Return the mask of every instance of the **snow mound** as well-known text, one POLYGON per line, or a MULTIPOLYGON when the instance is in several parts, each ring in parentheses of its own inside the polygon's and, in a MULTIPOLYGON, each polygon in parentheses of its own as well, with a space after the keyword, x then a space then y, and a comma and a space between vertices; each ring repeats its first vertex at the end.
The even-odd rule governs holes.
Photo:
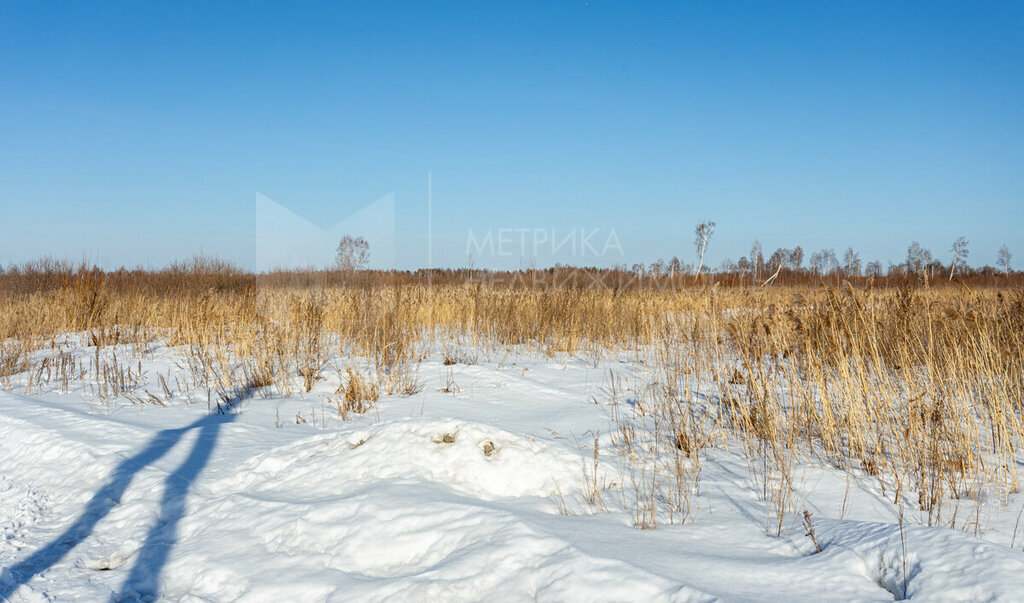
POLYGON ((235 475, 223 480, 216 486, 226 492, 246 488, 266 494, 276 491, 294 493, 298 484, 310 496, 328 496, 338 492, 338 483, 349 489, 354 484, 367 484, 384 480, 420 481, 445 485, 461 494, 484 500, 529 496, 545 497, 579 488, 581 481, 581 462, 579 453, 565 447, 478 423, 461 421, 415 420, 410 419, 385 423, 354 432, 313 437, 268 451, 241 465, 235 475))
POLYGON ((1018 600, 1021 594, 1019 582, 1007 577, 1024 575, 1024 558, 1019 552, 1004 546, 981 540, 959 531, 923 526, 905 525, 902 532, 897 525, 873 522, 821 520, 827 537, 823 540, 824 554, 831 557, 853 556, 859 559, 860 569, 867 578, 872 580, 898 600, 912 598, 972 601, 1018 600))

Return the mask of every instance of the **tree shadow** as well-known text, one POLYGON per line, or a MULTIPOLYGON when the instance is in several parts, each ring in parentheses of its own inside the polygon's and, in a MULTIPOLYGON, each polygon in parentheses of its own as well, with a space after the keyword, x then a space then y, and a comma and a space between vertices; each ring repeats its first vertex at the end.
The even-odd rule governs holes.
POLYGON ((200 429, 189 456, 165 481, 165 489, 157 525, 149 533, 138 553, 138 559, 118 598, 154 598, 163 566, 176 541, 177 523, 184 515, 186 497, 191 484, 208 462, 211 455, 222 425, 234 421, 238 415, 231 410, 251 391, 246 388, 222 405, 218 405, 218 413, 205 416, 182 428, 162 430, 139 452, 118 464, 110 478, 90 500, 77 520, 55 539, 19 563, 4 569, 0 576, 0 600, 7 600, 19 587, 55 565, 72 549, 85 540, 94 530, 97 524, 117 505, 139 471, 160 459, 190 431, 200 429))

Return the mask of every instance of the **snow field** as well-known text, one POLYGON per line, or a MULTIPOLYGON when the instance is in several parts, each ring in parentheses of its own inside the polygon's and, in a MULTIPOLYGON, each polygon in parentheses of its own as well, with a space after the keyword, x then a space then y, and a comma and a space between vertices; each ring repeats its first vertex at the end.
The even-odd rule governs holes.
MULTIPOLYGON (((708 449, 692 499, 694 509, 688 523, 634 530, 627 462, 618 455, 609 434, 614 430, 601 375, 632 368, 621 360, 550 359, 525 353, 506 359, 452 367, 459 389, 443 393, 447 369, 435 358, 419 365, 424 391, 411 397, 385 396, 370 413, 344 423, 324 400, 338 385, 327 380, 309 393, 285 398, 253 396, 226 414, 209 414, 205 404, 188 404, 177 391, 165 408, 118 403, 108 408, 80 387, 69 392, 0 393, 0 594, 14 601, 136 599, 208 601, 495 599, 506 600, 890 600, 904 597, 938 600, 1018 600, 1024 596, 1024 536, 1010 549, 1022 497, 984 501, 978 535, 918 525, 912 513, 899 522, 899 513, 869 476, 853 476, 809 459, 799 459, 796 498, 808 510, 821 552, 817 554, 799 515, 787 514, 781 538, 765 535, 771 512, 759 497, 747 462, 738 450, 708 449), (594 437, 599 441, 598 480, 603 507, 590 504, 594 437)), ((142 361, 147 387, 156 392, 155 375, 178 370, 172 349, 161 348, 142 361)))

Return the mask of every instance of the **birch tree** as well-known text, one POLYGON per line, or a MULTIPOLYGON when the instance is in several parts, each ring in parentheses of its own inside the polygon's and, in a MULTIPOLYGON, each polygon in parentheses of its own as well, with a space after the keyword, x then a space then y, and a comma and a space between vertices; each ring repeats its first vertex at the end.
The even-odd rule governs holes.
POLYGON ((1004 270, 1004 275, 1008 275, 1011 263, 1012 255, 1008 247, 1004 244, 998 251, 997 260, 997 265, 1004 270))
POLYGON ((339 242, 336 252, 336 265, 339 269, 350 273, 365 267, 369 259, 369 244, 364 238, 345 235, 339 242))
POLYGON ((715 228, 715 222, 708 220, 697 225, 695 229, 695 245, 699 260, 696 274, 699 278, 703 263, 705 254, 709 240, 715 228))
POLYGON ((968 242, 966 238, 962 236, 955 240, 951 247, 952 258, 951 263, 949 280, 951 281, 958 266, 961 267, 966 264, 966 259, 969 254, 968 246, 968 242))

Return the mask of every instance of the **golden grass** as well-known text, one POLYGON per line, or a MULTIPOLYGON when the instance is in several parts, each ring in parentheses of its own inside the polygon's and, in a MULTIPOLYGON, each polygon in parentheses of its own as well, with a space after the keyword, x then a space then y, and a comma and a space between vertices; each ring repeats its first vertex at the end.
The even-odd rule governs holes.
POLYGON ((631 416, 621 411, 616 442, 633 461, 634 509, 638 527, 655 527, 660 504, 674 522, 686 520, 703 449, 741 444, 763 497, 775 506, 778 531, 785 512, 795 512, 793 464, 804 457, 875 478, 894 503, 912 505, 926 515, 928 523, 971 529, 971 520, 950 500, 979 502, 979 492, 991 487, 1003 495, 1019 488, 1018 462, 1024 430, 1024 290, 907 284, 898 288, 810 285, 764 288, 691 287, 674 289, 557 287, 536 289, 483 284, 333 284, 325 287, 260 285, 244 274, 193 265, 161 279, 158 286, 111 286, 103 272, 79 269, 37 287, 6 291, 0 299, 0 386, 13 387, 12 375, 28 374, 28 386, 88 378, 103 396, 131 395, 135 377, 130 358, 102 360, 98 351, 120 344, 143 356, 156 342, 181 347, 191 370, 191 389, 225 397, 241 388, 310 391, 328 368, 329 358, 365 359, 370 376, 346 368, 339 412, 361 414, 382 394, 411 394, 419 390, 415 367, 427 351, 467 344, 490 351, 522 346, 547 355, 578 354, 591 358, 624 351, 649 361, 641 382, 618 387, 613 373, 610 402, 617 403, 632 388, 631 416), (86 366, 66 357, 59 335, 79 332, 79 346, 95 348, 95 360, 86 366))

